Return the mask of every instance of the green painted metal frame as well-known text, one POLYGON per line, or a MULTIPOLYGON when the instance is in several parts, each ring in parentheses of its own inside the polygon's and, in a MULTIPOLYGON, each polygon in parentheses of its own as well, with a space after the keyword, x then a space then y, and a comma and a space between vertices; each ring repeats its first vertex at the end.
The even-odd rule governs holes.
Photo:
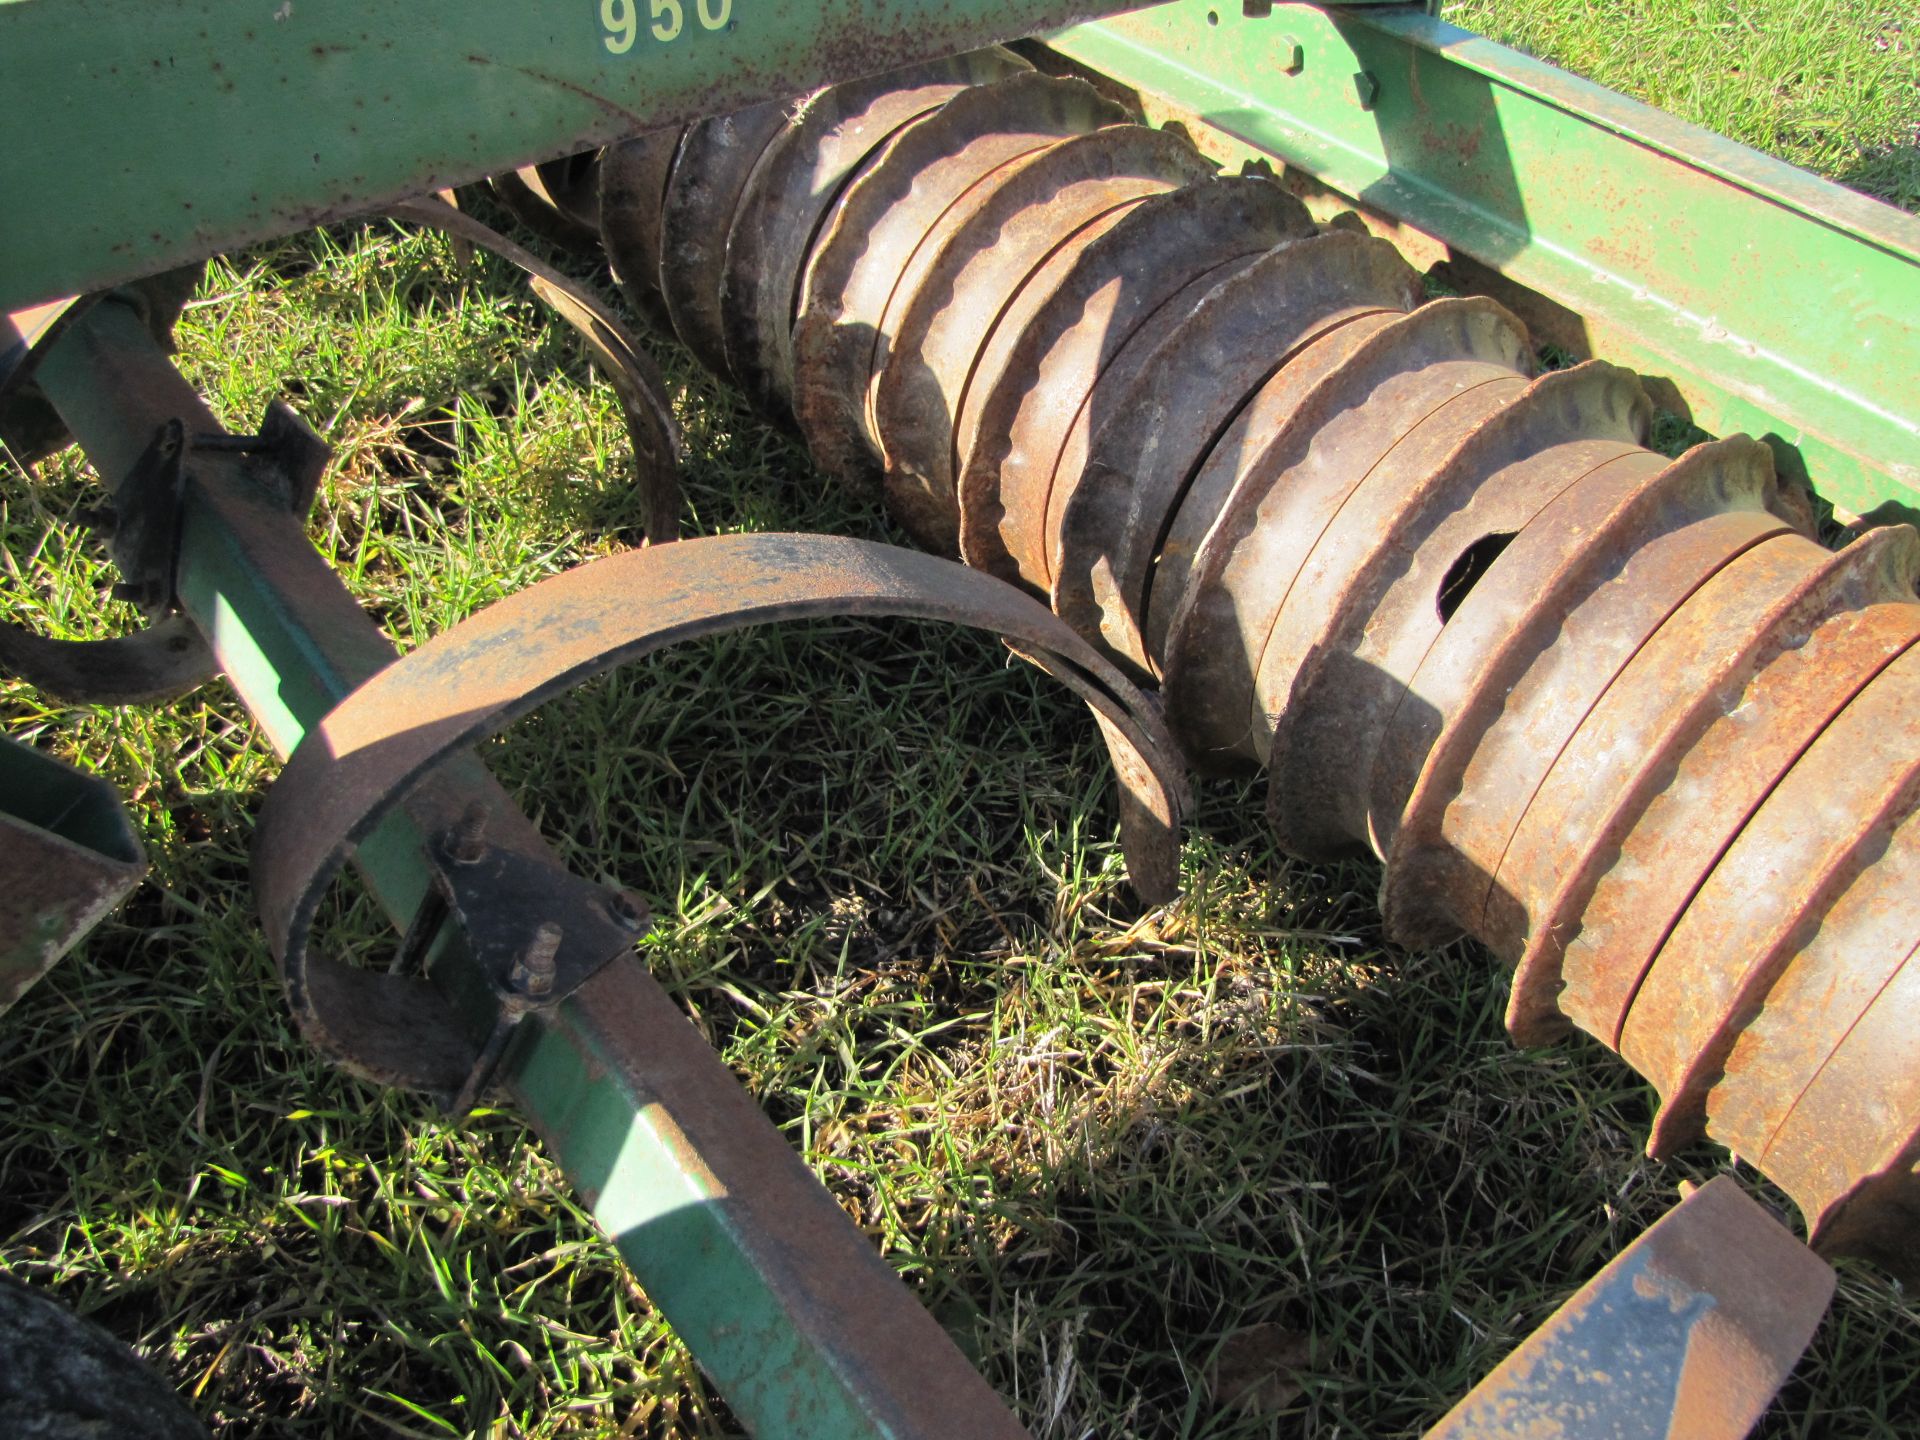
POLYGON ((1122 7, 1084 0, 616 0, 0 0, 0 72, 7 88, 0 114, 0 188, 9 216, 0 244, 0 311, 115 284, 429 191, 593 146, 643 127, 715 113, 929 57, 1021 36, 1122 7))
POLYGON ((1710 433, 1747 432, 1770 442, 1785 468, 1847 512, 1877 519, 1920 518, 1920 220, 1430 17, 1421 6, 1330 10, 1198 2, 1106 18, 1051 37, 1054 49, 1385 215, 1394 217, 1575 313, 1549 338, 1672 383, 1658 391, 1710 433))
MULTIPOLYGON (((1785 465, 1851 515, 1920 518, 1920 221, 1439 21, 1422 5, 1311 6, 1190 0, 1070 27, 1054 36, 1056 49, 1437 240, 1571 312, 1549 339, 1635 367, 1705 430, 1765 437, 1785 465)), ((0 189, 15 217, 0 247, 0 310, 92 289, 657 124, 1117 10, 1096 0, 835 0, 808 6, 738 0, 285 0, 276 8, 217 0, 0 0, 0 51, 9 93, 0 145, 0 189)))

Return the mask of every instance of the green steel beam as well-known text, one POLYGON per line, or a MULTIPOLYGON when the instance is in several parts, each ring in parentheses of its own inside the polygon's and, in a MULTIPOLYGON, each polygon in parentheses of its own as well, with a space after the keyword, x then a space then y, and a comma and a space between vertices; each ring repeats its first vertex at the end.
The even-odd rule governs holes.
POLYGON ((1570 347, 1635 367, 1710 433, 1747 432, 1770 442, 1786 471, 1806 479, 1843 510, 1877 519, 1914 518, 1920 507, 1920 220, 1432 18, 1418 6, 1326 12, 1312 6, 1190 2, 1082 25, 1051 38, 1053 48, 1389 216, 1574 312, 1570 347))
MULTIPOLYGON (((1422 6, 1372 5, 1337 14, 1309 6, 1187 1, 1066 30, 1056 48, 1417 229, 1573 312, 1574 333, 1551 338, 1635 366, 1706 430, 1766 437, 1787 468, 1852 513, 1912 516, 1920 505, 1920 221, 1432 19, 1422 6)), ((598 141, 649 121, 664 122, 1115 9, 1107 0, 842 0, 804 7, 753 0, 262 0, 0 0, 0 60, 10 91, 0 179, 14 221, 0 246, 0 311, 107 284, 598 141)))
MULTIPOLYGON (((611 963, 555 1009, 524 1021, 498 1078, 584 1197, 648 1295, 684 1339, 734 1411, 761 1440, 1023 1440, 1025 1432, 833 1200, 636 956, 611 963)), ((393 648, 306 539, 301 522, 232 460, 212 455, 188 470, 177 586, 183 608, 208 637, 234 689, 282 755, 352 688, 395 658, 393 648)), ((123 474, 165 418, 179 414, 197 431, 215 428, 199 398, 171 366, 130 306, 101 303, 48 353, 37 379, 104 476, 123 474)), ((369 889, 398 926, 409 920, 430 885, 422 837, 445 828, 477 801, 489 809, 488 842, 537 854, 545 841, 475 758, 445 768, 356 853, 369 889)), ((457 949, 435 964, 434 977, 468 997, 477 979, 457 949)))
POLYGON ((603 143, 650 124, 688 119, 1024 34, 1120 8, 1094 0, 380 0, 0 0, 0 74, 6 85, 0 129, 0 187, 9 215, 0 244, 0 311, 100 288, 414 195, 603 143))

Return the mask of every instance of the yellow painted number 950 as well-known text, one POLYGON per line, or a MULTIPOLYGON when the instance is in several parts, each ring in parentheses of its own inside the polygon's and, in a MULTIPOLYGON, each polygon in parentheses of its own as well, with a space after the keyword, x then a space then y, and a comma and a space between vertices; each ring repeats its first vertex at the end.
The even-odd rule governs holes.
MULTIPOLYGON (((631 50, 639 35, 641 20, 636 0, 600 0, 599 9, 605 48, 613 54, 623 54, 631 50)), ((683 0, 647 0, 649 14, 648 31, 656 42, 669 43, 680 37, 684 30, 685 12, 683 0)), ((731 17, 732 0, 694 0, 694 8, 700 26, 709 32, 727 27, 731 17)))

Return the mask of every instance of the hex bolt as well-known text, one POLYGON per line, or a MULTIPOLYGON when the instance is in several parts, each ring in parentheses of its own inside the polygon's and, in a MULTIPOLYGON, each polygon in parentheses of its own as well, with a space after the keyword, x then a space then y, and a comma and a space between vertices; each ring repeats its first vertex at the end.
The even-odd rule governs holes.
POLYGON ((557 952, 563 936, 562 927, 555 922, 542 922, 515 962, 509 977, 509 984, 516 992, 534 999, 544 998, 551 993, 554 984, 557 952))
POLYGON ((1279 38, 1278 49, 1281 71, 1288 76, 1295 76, 1303 72, 1305 57, 1303 43, 1293 34, 1284 34, 1279 38))
POLYGON ((1362 110, 1373 110, 1380 91, 1380 86, 1376 76, 1370 71, 1360 71, 1353 76, 1355 101, 1362 110))
POLYGON ((450 857, 455 863, 466 865, 478 863, 485 854, 484 834, 489 815, 488 808, 480 802, 470 804, 448 837, 447 846, 450 857))

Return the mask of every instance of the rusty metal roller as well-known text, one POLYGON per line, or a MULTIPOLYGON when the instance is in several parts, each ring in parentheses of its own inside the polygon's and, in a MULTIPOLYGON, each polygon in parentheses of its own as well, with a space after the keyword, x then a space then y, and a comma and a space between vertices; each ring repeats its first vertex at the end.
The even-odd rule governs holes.
POLYGON ((1050 589, 1064 509, 1085 470, 1092 436, 1127 405, 1135 380, 1163 337, 1177 329, 1204 298, 1278 245, 1310 236, 1315 229, 1303 206, 1263 178, 1217 177, 1145 199, 1077 255, 1059 285, 1039 297, 1032 319, 1008 339, 1006 362, 988 384, 971 386, 962 435, 970 453, 960 480, 961 547, 967 563, 1007 578, 1050 589))
POLYGON ((892 141, 849 187, 810 256, 794 338, 797 420, 816 459, 828 473, 865 492, 880 493, 886 454, 874 421, 874 385, 886 367, 901 315, 953 235, 971 219, 1011 173, 1057 141, 1127 121, 1127 113, 1082 82, 1027 73, 963 93, 892 141))
POLYGON ((792 328, 799 294, 801 267, 824 219, 845 184, 869 153, 904 127, 933 112, 965 88, 1029 68, 1005 50, 993 49, 926 63, 911 70, 830 87, 809 98, 768 145, 743 190, 728 233, 720 299, 726 353, 735 379, 760 408, 774 414, 785 411, 791 402, 792 328))
POLYGON ((601 227, 599 239, 622 294, 631 308, 658 333, 673 334, 673 323, 660 282, 665 194, 685 129, 671 126, 613 144, 601 152, 598 174, 601 227))
POLYGON ((1920 1274, 1920 688, 1920 537, 1902 527, 1871 532, 1836 554, 1813 542, 1761 443, 1732 435, 1671 460, 1646 448, 1652 409, 1633 374, 1599 360, 1536 377, 1531 341, 1515 317, 1485 298, 1431 300, 1393 248, 1350 225, 1321 228, 1271 179, 1216 177, 1183 135, 1144 127, 1087 87, 986 52, 619 146, 601 166, 601 224, 622 282, 655 285, 681 338, 770 408, 787 403, 827 472, 883 498, 917 540, 1049 596, 1057 614, 1161 690, 1170 728, 1201 769, 1269 768, 1268 814, 1286 850, 1316 860, 1372 850, 1385 862, 1381 902, 1390 934, 1415 947, 1473 934, 1516 968, 1508 1024, 1524 1044, 1580 1027, 1623 1055, 1660 1090, 1655 1156, 1707 1133, 1761 1168, 1801 1204, 1814 1244, 1920 1274))
POLYGON ((873 418, 884 451, 886 500, 896 519, 922 544, 943 553, 957 553, 960 533, 958 480, 969 455, 974 404, 1004 368, 1012 343, 1085 250, 1147 198, 1208 177, 1210 168, 1182 136, 1137 125, 1120 125, 1057 141, 1009 170, 941 245, 887 338, 888 358, 873 387, 873 418))
POLYGON ((1419 301, 1420 280, 1386 242, 1334 230, 1279 244, 1207 294, 1149 354, 1095 431, 1082 473, 1056 480, 1059 537, 1050 570, 1055 609, 1084 633, 1096 633, 1129 663, 1156 674, 1161 670, 1166 624, 1202 534, 1252 453, 1252 438, 1277 428, 1322 377, 1385 325, 1404 316, 1419 301))
MULTIPOLYGON (((664 189, 659 224, 659 287, 675 334, 706 368, 724 379, 733 379, 726 351, 720 301, 728 238, 736 208, 764 151, 790 121, 793 102, 769 102, 729 115, 710 117, 689 126, 676 147, 664 189)), ((603 236, 617 270, 623 265, 616 241, 621 232, 603 213, 603 236)), ((644 260, 636 254, 631 262, 636 270, 644 260)))

